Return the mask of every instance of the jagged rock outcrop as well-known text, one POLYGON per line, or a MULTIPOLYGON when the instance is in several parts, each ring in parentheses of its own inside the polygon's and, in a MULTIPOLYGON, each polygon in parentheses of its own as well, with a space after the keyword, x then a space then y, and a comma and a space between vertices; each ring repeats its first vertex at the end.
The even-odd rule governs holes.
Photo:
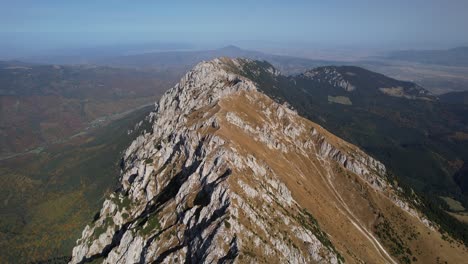
POLYGON ((152 128, 134 140, 123 156, 121 165, 120 188, 107 199, 93 223, 85 228, 73 251, 71 263, 98 261, 105 263, 192 263, 257 262, 290 263, 397 262, 404 258, 392 251, 391 239, 399 238, 403 249, 424 251, 424 244, 408 244, 399 230, 387 237, 378 235, 384 225, 387 230, 405 226, 405 233, 419 234, 416 240, 435 239, 439 234, 423 223, 426 219, 385 177, 386 171, 383 165, 354 146, 334 136, 319 126, 303 118, 286 106, 277 103, 258 90, 256 84, 240 74, 248 61, 223 58, 201 63, 183 77, 181 82, 163 96, 148 119, 152 128))
POLYGON ((300 75, 300 78, 306 78, 316 83, 320 86, 331 89, 336 88, 342 89, 347 92, 352 92, 358 90, 369 90, 371 95, 375 91, 388 96, 405 98, 415 100, 438 100, 435 96, 427 90, 417 84, 410 82, 399 81, 374 72, 369 71, 362 68, 351 66, 324 66, 312 69, 300 75))
POLYGON ((337 71, 335 67, 320 67, 308 71, 302 74, 302 76, 316 80, 318 82, 327 83, 334 87, 340 87, 346 91, 351 92, 357 88, 347 80, 341 73, 337 71))

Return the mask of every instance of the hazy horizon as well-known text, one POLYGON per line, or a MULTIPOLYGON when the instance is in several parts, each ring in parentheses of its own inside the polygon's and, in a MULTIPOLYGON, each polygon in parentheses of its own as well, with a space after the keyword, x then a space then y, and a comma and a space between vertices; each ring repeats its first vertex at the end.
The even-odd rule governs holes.
POLYGON ((174 1, 167 3, 148 1, 129 2, 123 1, 91 1, 67 2, 50 0, 38 1, 19 1, 4 3, 0 12, 0 58, 18 58, 45 54, 58 51, 108 46, 149 47, 153 44, 164 46, 174 45, 178 49, 196 49, 217 48, 232 44, 240 47, 288 54, 307 53, 308 49, 329 50, 353 50, 357 52, 408 49, 451 48, 468 44, 468 29, 460 26, 468 24, 468 2, 459 0, 443 1, 401 1, 383 2, 359 0, 350 2, 334 1, 321 2, 299 1, 257 1, 253 3, 246 1, 239 1, 228 3, 213 1, 174 1))

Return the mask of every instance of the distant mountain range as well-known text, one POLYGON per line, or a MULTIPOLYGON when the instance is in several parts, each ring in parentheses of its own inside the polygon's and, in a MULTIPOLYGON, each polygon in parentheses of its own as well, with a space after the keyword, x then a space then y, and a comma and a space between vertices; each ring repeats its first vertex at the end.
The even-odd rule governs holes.
POLYGON ((259 60, 266 60, 274 64, 277 68, 286 73, 298 73, 304 71, 305 69, 323 65, 335 64, 340 62, 334 62, 321 60, 317 60, 288 56, 274 55, 256 51, 242 49, 235 46, 231 45, 219 49, 205 50, 171 51, 146 52, 130 55, 105 55, 98 56, 95 54, 89 55, 53 56, 29 58, 24 58, 25 61, 50 64, 91 64, 104 66, 140 68, 165 69, 181 69, 184 73, 200 61, 209 60, 222 56, 231 57, 241 57, 259 60))
MULTIPOLYGON (((331 61, 272 54, 251 50, 244 49, 231 45, 220 49, 200 50, 180 50, 170 51, 166 50, 152 51, 149 47, 131 52, 100 51, 93 50, 80 53, 72 52, 68 55, 23 58, 22 60, 41 64, 92 65, 156 70, 161 71, 178 72, 180 76, 201 60, 210 60, 217 57, 225 56, 233 58, 247 58, 255 60, 267 60, 285 75, 299 74, 309 69, 320 66, 339 65, 355 65, 399 79, 416 82, 432 92, 439 94, 451 91, 462 91, 468 89, 468 81, 465 77, 468 73, 468 68, 448 69, 444 66, 439 64, 426 64, 416 63, 410 60, 397 59, 398 55, 392 55, 386 58, 378 58, 360 61, 331 61)), ((453 50, 458 54, 453 56, 458 59, 464 58, 457 53, 463 53, 463 48, 453 50)), ((420 56, 426 59, 432 56, 420 56)), ((440 55, 441 58, 446 58, 446 55, 440 55)))
POLYGON ((435 64, 449 66, 461 66, 465 67, 468 66, 468 47, 459 47, 455 48, 446 50, 412 50, 396 51, 391 53, 386 57, 387 59, 408 61, 429 64, 435 64))

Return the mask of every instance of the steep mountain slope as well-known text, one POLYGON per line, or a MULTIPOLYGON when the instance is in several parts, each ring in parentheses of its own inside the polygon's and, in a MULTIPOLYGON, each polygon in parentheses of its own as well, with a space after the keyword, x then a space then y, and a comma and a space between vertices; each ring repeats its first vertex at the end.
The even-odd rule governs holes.
POLYGON ((121 155, 133 140, 144 129, 144 125, 135 130, 135 124, 140 122, 154 109, 151 105, 128 114, 116 120, 105 126, 90 130, 65 142, 55 144, 38 151, 0 161, 0 263, 66 263, 69 259, 76 240, 85 225, 91 222, 93 216, 100 207, 106 194, 114 191, 119 180, 114 176, 120 171, 118 166, 121 155))
MULTIPOLYGON (((403 179, 405 183, 421 192, 429 193, 434 200, 434 194, 453 197, 468 205, 468 196, 452 178, 468 158, 468 142, 465 135, 468 134, 468 106, 459 104, 448 104, 436 99, 415 84, 399 81, 355 67, 335 67, 319 68, 320 75, 303 74, 296 76, 286 76, 271 74, 273 66, 264 62, 251 62, 246 65, 241 74, 255 81, 266 94, 280 101, 286 102, 306 117, 318 123, 339 136, 356 144, 386 164, 392 173, 403 179), (401 86, 403 92, 409 96, 397 97, 384 93, 378 88, 401 86), (324 76, 328 68, 336 69, 343 81, 329 82, 324 76)), ((327 77, 331 80, 336 78, 334 74, 327 77)), ((468 240, 468 234, 458 232, 464 235, 468 240)))
POLYGON ((258 90, 257 84, 239 74, 251 61, 224 59, 201 63, 184 76, 179 84, 164 95, 151 115, 152 128, 134 141, 126 151, 121 164, 120 188, 109 196, 93 223, 85 228, 73 251, 72 263, 102 261, 106 263, 237 262, 241 263, 262 262, 325 263, 358 262, 377 263, 433 263, 437 261, 459 263, 468 257, 467 248, 449 237, 441 235, 436 228, 417 208, 417 197, 404 198, 395 183, 388 180, 385 166, 356 147, 338 138, 285 106, 279 104, 258 90))

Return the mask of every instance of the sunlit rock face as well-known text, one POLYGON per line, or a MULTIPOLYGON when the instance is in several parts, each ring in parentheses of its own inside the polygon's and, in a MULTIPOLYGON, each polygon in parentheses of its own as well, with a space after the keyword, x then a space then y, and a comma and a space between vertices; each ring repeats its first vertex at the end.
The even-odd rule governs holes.
MULTIPOLYGON (((178 84, 164 95, 144 122, 149 122, 151 129, 135 139, 125 152, 121 163, 120 188, 109 196, 92 224, 85 228, 73 251, 71 263, 83 263, 97 261, 105 263, 247 263, 258 262, 281 263, 340 263, 345 262, 394 263, 401 262, 400 256, 393 253, 386 239, 377 234, 380 223, 385 220, 395 228, 403 225, 412 232, 420 234, 416 241, 438 236, 431 224, 415 207, 416 202, 402 196, 394 184, 387 181, 385 166, 350 144, 332 135, 321 127, 302 117, 285 105, 279 104, 259 91, 256 84, 242 75, 243 68, 249 64, 249 60, 221 58, 199 64, 184 76, 178 84)), ((404 244, 410 249, 417 246, 424 249, 423 243, 404 244)))
POLYGON ((327 83, 332 86, 341 88, 348 92, 352 91, 357 88, 349 82, 341 73, 337 71, 335 67, 321 67, 314 69, 310 70, 304 73, 303 76, 317 81, 323 83, 327 83))

